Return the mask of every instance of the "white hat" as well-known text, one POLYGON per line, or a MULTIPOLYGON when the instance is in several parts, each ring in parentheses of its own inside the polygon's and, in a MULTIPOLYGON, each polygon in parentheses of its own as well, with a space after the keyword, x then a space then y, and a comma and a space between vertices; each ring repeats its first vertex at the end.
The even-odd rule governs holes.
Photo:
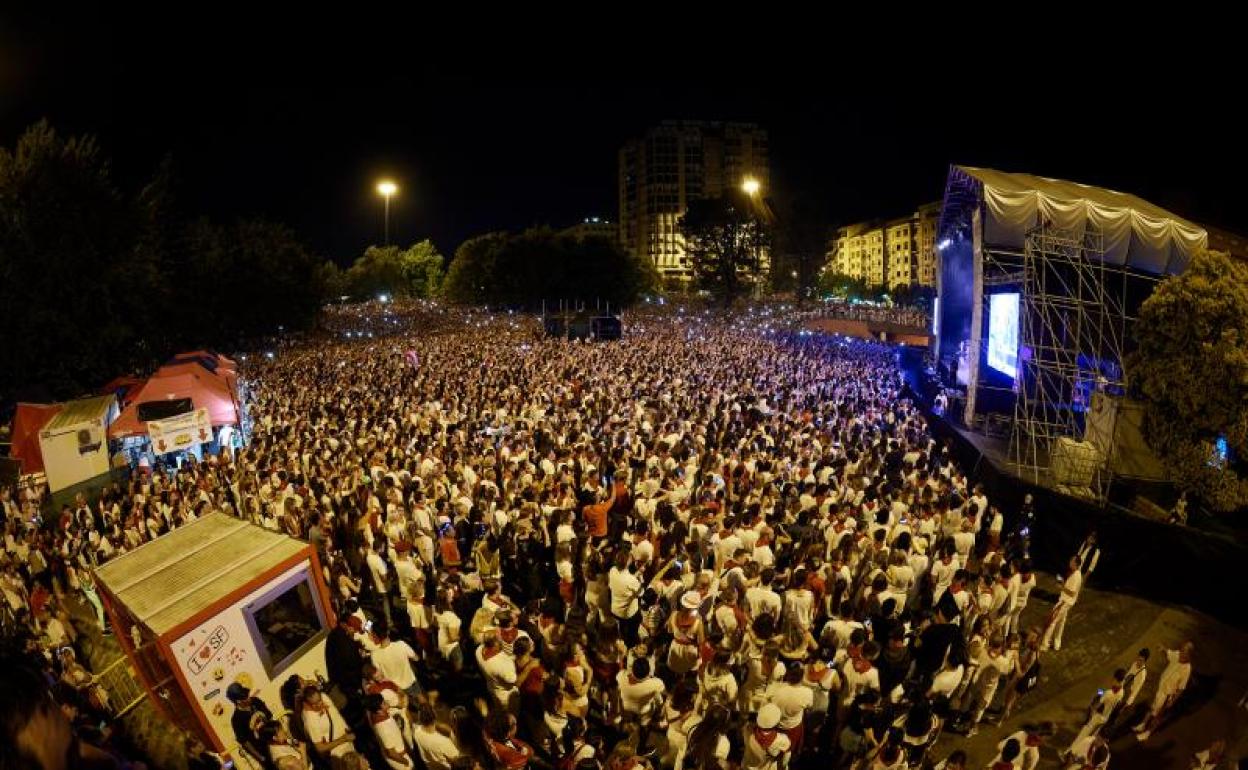
POLYGON ((681 598, 681 606, 687 609, 694 610, 699 608, 702 603, 702 596, 696 591, 686 591, 681 598))
POLYGON ((773 703, 767 703, 760 708, 757 715, 757 726, 763 729, 774 729, 778 724, 782 715, 781 709, 773 703))

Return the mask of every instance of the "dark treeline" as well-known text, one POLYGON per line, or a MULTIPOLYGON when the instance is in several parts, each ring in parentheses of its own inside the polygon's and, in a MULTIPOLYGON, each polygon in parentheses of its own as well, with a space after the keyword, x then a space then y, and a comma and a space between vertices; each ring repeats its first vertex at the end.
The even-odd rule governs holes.
POLYGON ((180 349, 196 347, 232 348, 245 339, 311 326, 336 268, 316 257, 283 225, 249 218, 221 224, 180 209, 171 162, 166 160, 140 190, 123 190, 116 184, 106 155, 92 137, 65 137, 44 122, 29 128, 12 149, 0 147, 0 405, 19 399, 62 399, 90 392, 119 373, 146 370, 180 349))

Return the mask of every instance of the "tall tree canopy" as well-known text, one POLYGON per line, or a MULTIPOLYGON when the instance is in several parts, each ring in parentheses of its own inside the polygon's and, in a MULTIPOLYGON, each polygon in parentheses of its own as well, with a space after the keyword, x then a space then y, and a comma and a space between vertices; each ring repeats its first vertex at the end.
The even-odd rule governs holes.
POLYGON ((653 289, 657 281, 653 266, 628 254, 609 238, 575 236, 556 232, 548 228, 534 228, 518 234, 491 233, 468 240, 459 247, 449 267, 444 285, 444 295, 453 302, 497 305, 535 309, 544 301, 552 305, 562 300, 585 302, 592 306, 599 300, 621 306, 631 304, 643 293, 653 289))
POLYGON ((185 347, 232 347, 244 337, 303 327, 314 322, 324 291, 325 267, 283 226, 251 219, 222 227, 178 212, 172 165, 167 159, 138 194, 128 195, 115 184, 109 163, 93 137, 63 137, 44 121, 27 130, 12 149, 0 148, 0 343, 0 405, 18 398, 46 399, 72 397, 92 390, 121 372, 146 368, 185 347))
POLYGON ((695 286, 708 291, 726 306, 743 295, 763 277, 764 259, 771 241, 763 219, 756 210, 758 204, 744 194, 733 191, 720 198, 709 198, 692 201, 679 221, 679 226, 692 267, 695 286))
POLYGON ((415 243, 404 251, 396 246, 370 246, 365 252, 348 270, 345 276, 346 291, 358 298, 370 298, 383 294, 420 298, 434 297, 440 290, 444 272, 444 259, 430 240, 415 243))
POLYGON ((1147 438, 1180 484, 1197 492, 1218 510, 1231 510, 1248 504, 1248 481, 1244 462, 1248 457, 1248 266, 1216 251, 1196 253, 1183 274, 1166 279, 1143 304, 1135 330, 1138 347, 1128 360, 1131 386, 1148 401, 1145 426, 1147 438), (1215 451, 1218 439, 1224 439, 1233 457, 1230 462, 1222 462, 1215 451))

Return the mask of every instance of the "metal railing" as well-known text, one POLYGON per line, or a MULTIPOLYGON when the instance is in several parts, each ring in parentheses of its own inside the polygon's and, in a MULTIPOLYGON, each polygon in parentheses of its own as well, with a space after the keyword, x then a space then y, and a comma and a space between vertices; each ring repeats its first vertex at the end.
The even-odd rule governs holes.
POLYGON ((115 710, 116 717, 122 717, 143 701, 147 694, 142 685, 137 681, 135 673, 131 667, 127 658, 123 656, 112 662, 96 675, 96 681, 108 694, 110 702, 115 710))

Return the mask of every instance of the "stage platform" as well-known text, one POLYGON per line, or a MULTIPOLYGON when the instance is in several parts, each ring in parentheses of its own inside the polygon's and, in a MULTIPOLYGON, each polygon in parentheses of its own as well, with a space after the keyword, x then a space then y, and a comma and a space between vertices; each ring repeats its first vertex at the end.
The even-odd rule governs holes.
POLYGON ((1025 495, 1031 494, 1036 512, 1031 541, 1031 557, 1038 568, 1054 573, 1061 572, 1089 530, 1097 529, 1103 553, 1096 572, 1101 586, 1150 598, 1195 607, 1236 626, 1248 629, 1248 617, 1207 587, 1224 583, 1228 575, 1237 574, 1248 560, 1248 543, 1231 533, 1219 533, 1178 526, 1132 511, 1133 503, 1145 485, 1132 481, 1116 482, 1111 486, 1108 504, 1063 493, 1050 479, 1041 479, 1041 484, 1020 476, 1009 458, 1009 439, 967 429, 957 421, 933 413, 931 394, 937 386, 929 379, 920 353, 902 350, 901 361, 909 393, 926 416, 932 436, 945 447, 974 483, 983 483, 990 504, 999 508, 1005 516, 1007 531, 1014 525, 1025 495))

